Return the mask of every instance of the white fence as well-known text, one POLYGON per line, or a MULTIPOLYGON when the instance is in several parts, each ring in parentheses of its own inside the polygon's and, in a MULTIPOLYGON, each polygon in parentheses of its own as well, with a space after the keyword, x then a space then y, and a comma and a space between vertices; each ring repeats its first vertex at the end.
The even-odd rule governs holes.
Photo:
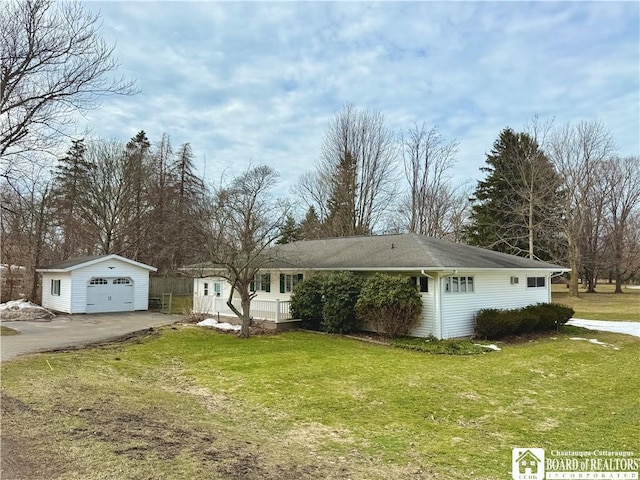
MULTIPOLYGON (((255 299, 251 301, 250 316, 255 319, 272 321, 276 323, 288 321, 292 319, 290 311, 290 301, 277 300, 261 300, 255 299)), ((193 311, 197 313, 205 313, 236 316, 226 303, 226 299, 214 296, 204 296, 200 295, 194 297, 193 311)), ((234 299, 233 303, 236 308, 241 311, 240 299, 234 299)))

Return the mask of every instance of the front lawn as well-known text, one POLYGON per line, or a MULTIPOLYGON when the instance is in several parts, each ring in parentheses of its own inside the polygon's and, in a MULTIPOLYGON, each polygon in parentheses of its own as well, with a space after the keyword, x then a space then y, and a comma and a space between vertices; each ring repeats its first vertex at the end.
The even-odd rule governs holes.
POLYGON ((258 336, 245 340, 195 326, 162 329, 162 334, 130 345, 33 356, 2 365, 2 447, 3 479, 10 471, 27 478, 114 478, 271 479, 510 478, 512 447, 531 447, 576 451, 601 449, 639 452, 640 405, 636 395, 640 391, 639 342, 635 337, 586 331, 581 335, 605 341, 610 347, 568 339, 576 333, 502 346, 503 350, 482 355, 436 355, 367 343, 341 337, 303 332, 258 336))
POLYGON ((552 298, 553 302, 564 304, 574 309, 576 318, 595 320, 607 320, 640 321, 640 289, 623 288, 623 294, 614 294, 614 285, 604 284, 597 284, 596 293, 587 293, 581 289, 579 293, 579 298, 569 296, 567 288, 563 285, 552 285, 552 298))

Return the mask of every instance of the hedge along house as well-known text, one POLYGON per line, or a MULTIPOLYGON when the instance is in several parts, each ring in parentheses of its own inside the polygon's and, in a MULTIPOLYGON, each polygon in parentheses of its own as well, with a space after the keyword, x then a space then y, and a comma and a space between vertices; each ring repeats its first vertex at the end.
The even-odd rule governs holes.
POLYGON ((80 313, 122 312, 148 309, 149 273, 157 270, 157 268, 113 254, 109 255, 73 258, 36 270, 42 274, 42 306, 55 311, 74 314, 80 313))
MULTIPOLYGON (((411 331, 412 336, 446 338, 472 336, 475 327, 474 314, 482 308, 516 308, 538 303, 551 302, 551 277, 571 270, 561 266, 416 234, 400 234, 362 237, 349 237, 302 241, 276 246, 268 251, 269 265, 256 278, 253 285, 256 296, 252 303, 251 316, 277 323, 292 322, 288 307, 290 295, 296 284, 311 275, 334 271, 351 271, 365 275, 377 272, 406 275, 413 278, 421 294, 423 306, 421 322, 411 331)), ((230 286, 221 278, 214 275, 215 269, 201 270, 202 277, 194 280, 194 312, 229 314, 226 304, 230 286)))

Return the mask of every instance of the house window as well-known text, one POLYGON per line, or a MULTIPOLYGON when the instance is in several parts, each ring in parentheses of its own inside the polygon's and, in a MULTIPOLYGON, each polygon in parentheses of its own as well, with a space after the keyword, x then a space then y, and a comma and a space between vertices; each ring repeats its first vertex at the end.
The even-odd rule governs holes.
POLYGON ((266 292, 270 292, 271 280, 270 272, 265 274, 256 274, 253 281, 250 286, 250 290, 254 292, 262 291, 266 292))
POLYGON ((61 280, 53 280, 52 278, 51 283, 51 295, 54 296, 60 296, 61 282, 61 280))
POLYGON ((527 277, 527 287, 532 288, 536 288, 545 287, 546 285, 546 277, 527 277))
POLYGON ((417 288, 418 288, 421 293, 425 293, 429 291, 428 288, 428 277, 422 276, 420 277, 411 277, 417 288))
POLYGON ((204 297, 205 296, 208 296, 209 292, 209 284, 205 282, 203 285, 204 294, 203 292, 204 297))
POLYGON ((216 282, 213 284, 213 288, 214 296, 219 297, 221 297, 222 287, 221 283, 220 282, 216 282))
POLYGON ((108 284, 108 281, 106 279, 102 278, 94 278, 90 280, 89 284, 92 285, 104 285, 108 284))
POLYGON ((131 283, 129 279, 127 278, 117 278, 113 280, 113 284, 129 284, 131 283))
POLYGON ((280 293, 287 293, 292 292, 295 286, 303 280, 303 274, 280 274, 280 293))
POLYGON ((445 278, 445 293, 470 293, 474 291, 474 277, 468 276, 450 276, 445 278))
POLYGON ((512 276, 510 279, 510 283, 513 285, 515 285, 519 284, 519 277, 516 276, 512 276))

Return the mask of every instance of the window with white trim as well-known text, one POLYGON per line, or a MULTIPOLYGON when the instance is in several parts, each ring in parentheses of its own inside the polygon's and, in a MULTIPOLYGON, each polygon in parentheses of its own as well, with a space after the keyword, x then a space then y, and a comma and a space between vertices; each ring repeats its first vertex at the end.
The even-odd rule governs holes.
POLYGON ((445 293, 470 293, 474 292, 474 277, 470 276, 449 276, 445 278, 445 293))
POLYGON ((130 279, 126 278, 117 278, 113 280, 113 284, 129 284, 131 283, 130 279))
POLYGON ((546 277, 527 277, 527 287, 530 288, 541 288, 546 286, 546 277))
POLYGON ((57 279, 56 280, 52 279, 51 282, 51 295, 54 296, 60 296, 61 284, 61 280, 57 279))
POLYGON ((102 278, 94 278, 90 280, 89 284, 92 285, 104 285, 108 284, 108 281, 106 279, 102 278))
POLYGON ((271 282, 271 277, 269 272, 264 274, 256 274, 253 281, 250 285, 250 290, 253 292, 260 292, 258 291, 270 292, 271 282))
POLYGON ((302 273, 298 274, 280 274, 280 293, 287 293, 292 292, 295 287, 298 283, 302 282, 303 278, 303 274, 302 273))
POLYGON ((219 297, 221 297, 222 288, 222 284, 220 282, 216 282, 213 284, 213 288, 214 296, 219 297))
POLYGON ((203 287, 203 294, 204 296, 208 296, 209 294, 209 284, 206 282, 204 282, 203 287))
POLYGON ((411 277, 412 280, 415 284, 418 289, 419 292, 424 293, 428 292, 428 277, 424 276, 420 276, 422 277, 411 277))

